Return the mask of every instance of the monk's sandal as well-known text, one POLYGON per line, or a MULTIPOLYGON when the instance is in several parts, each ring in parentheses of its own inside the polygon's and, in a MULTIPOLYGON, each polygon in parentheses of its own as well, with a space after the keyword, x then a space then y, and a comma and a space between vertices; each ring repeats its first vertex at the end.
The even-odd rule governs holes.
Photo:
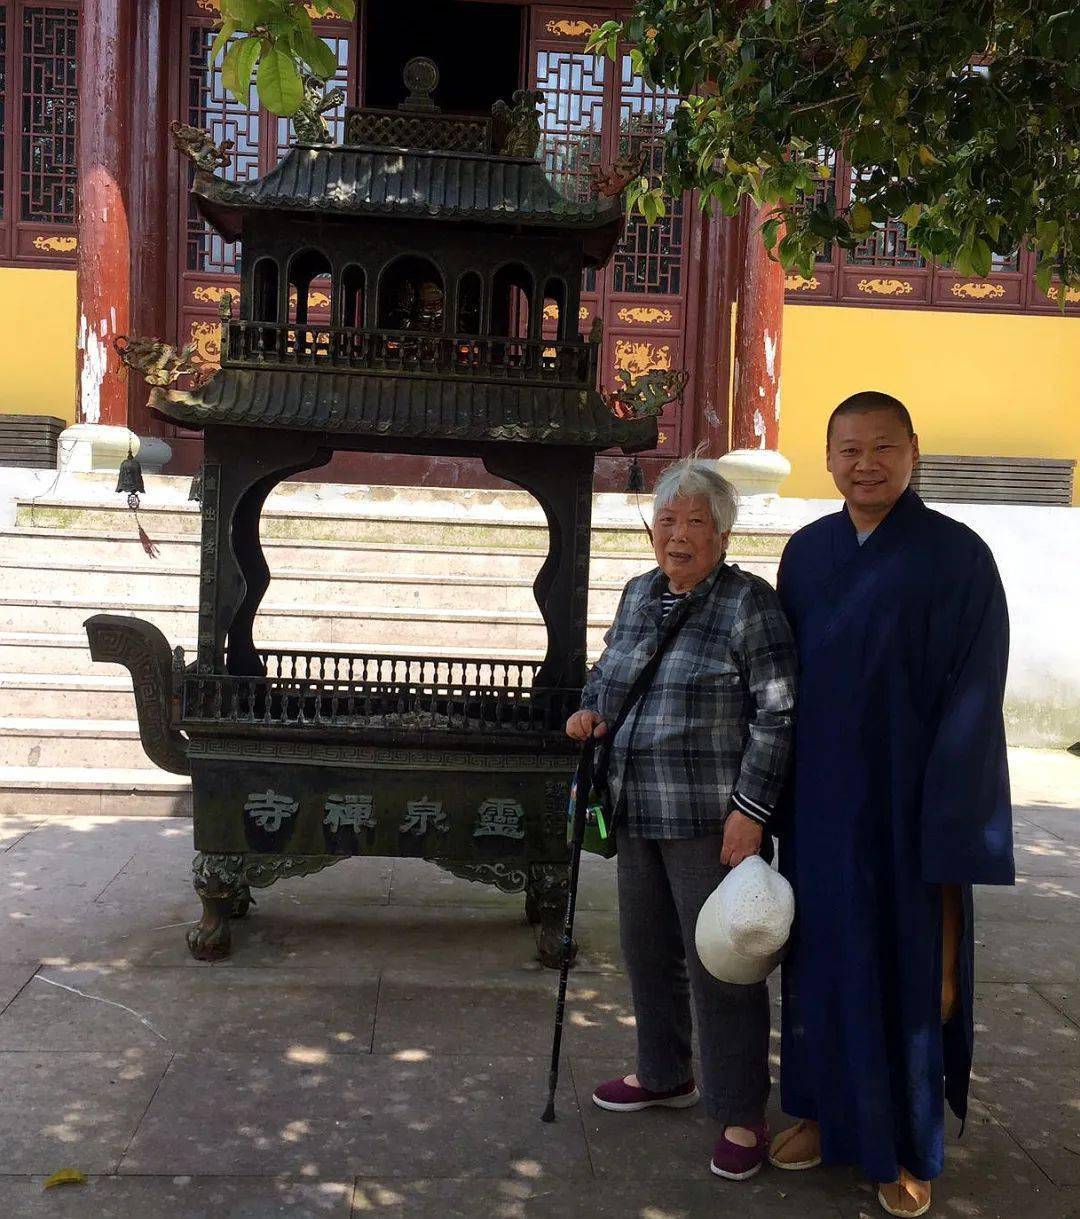
POLYGON ((887 1213, 900 1219, 915 1219, 926 1214, 931 1209, 931 1186, 929 1182, 920 1181, 903 1173, 898 1181, 879 1185, 877 1191, 878 1203, 887 1213))
POLYGON ((773 1141, 769 1150, 769 1161, 776 1168, 789 1171, 807 1170, 818 1166, 821 1162, 820 1130, 816 1123, 801 1119, 794 1125, 779 1133, 773 1141))

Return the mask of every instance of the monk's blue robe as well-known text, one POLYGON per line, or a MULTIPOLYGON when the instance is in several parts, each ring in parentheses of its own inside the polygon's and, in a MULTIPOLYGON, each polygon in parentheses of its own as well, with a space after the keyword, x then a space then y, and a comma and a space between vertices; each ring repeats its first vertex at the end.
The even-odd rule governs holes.
POLYGON ((783 971, 782 1102, 785 1112, 821 1123, 823 1161, 856 1165, 873 1182, 895 1181, 901 1167, 927 1181, 942 1171, 945 1098, 961 1120, 965 1117, 973 1041, 973 884, 1011 884, 1014 879, 1010 798, 1002 704, 1007 663, 1008 621, 1003 589, 989 548, 968 527, 929 509, 909 490, 861 546, 846 510, 815 522, 793 535, 782 557, 778 588, 798 644, 800 670, 793 772, 779 831, 781 868, 795 889, 797 918, 783 971), (964 912, 957 1011, 943 1028, 941 1021, 942 885, 960 885, 964 912))

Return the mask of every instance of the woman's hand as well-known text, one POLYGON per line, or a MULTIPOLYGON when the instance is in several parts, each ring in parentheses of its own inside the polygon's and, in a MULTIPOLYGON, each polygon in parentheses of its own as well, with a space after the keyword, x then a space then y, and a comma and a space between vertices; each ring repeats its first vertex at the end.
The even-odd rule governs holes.
POLYGON ((738 810, 732 810, 725 822, 721 855, 721 863, 729 867, 735 867, 744 860, 759 853, 763 837, 763 826, 738 810))
POLYGON ((584 742, 591 736, 602 737, 607 731, 606 723, 596 711, 590 710, 580 710, 570 717, 566 725, 566 733, 572 740, 584 742))

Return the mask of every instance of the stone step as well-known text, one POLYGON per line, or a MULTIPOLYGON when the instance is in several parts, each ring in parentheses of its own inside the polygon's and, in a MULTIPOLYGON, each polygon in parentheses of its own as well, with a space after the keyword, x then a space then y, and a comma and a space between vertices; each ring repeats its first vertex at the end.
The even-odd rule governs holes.
POLYGON ((108 666, 96 665, 98 672, 89 676, 39 673, 19 674, 0 674, 0 716, 49 717, 69 716, 77 711, 88 720, 115 719, 132 719, 135 715, 135 705, 130 676, 125 672, 107 675, 108 666))
MULTIPOLYGON (((407 536, 398 543, 370 543, 359 541, 265 541, 263 547, 271 572, 317 571, 325 575, 394 572, 420 576, 459 577, 480 576, 533 581, 547 550, 508 547, 497 549, 428 546, 415 543, 407 536)), ((120 567, 143 575, 168 569, 196 573, 199 566, 199 542, 196 537, 155 539, 160 553, 156 559, 146 555, 133 530, 127 533, 79 530, 61 534, 52 529, 0 528, 0 552, 3 564, 41 569, 56 560, 73 567, 120 567)), ((623 554, 594 554, 589 565, 592 580, 625 582, 631 576, 653 564, 651 552, 643 532, 639 544, 623 554)))
POLYGON ((58 718, 0 717, 0 766, 27 767, 78 767, 93 764, 102 769, 131 769, 152 768, 152 764, 143 751, 136 720, 97 720, 58 718))
MULTIPOLYGON (((262 514, 261 536, 265 541, 339 541, 394 545, 406 550, 409 543, 464 549, 519 549, 547 551, 548 527, 539 505, 523 492, 487 493, 441 491, 437 498, 426 498, 411 488, 338 488, 320 495, 305 489, 286 496, 271 496, 262 514), (386 498, 373 495, 377 490, 397 493, 386 498)), ((16 500, 16 524, 20 527, 73 532, 135 533, 135 522, 120 496, 107 499, 48 498, 16 500)), ((615 495, 595 495, 590 551, 593 555, 647 552, 639 506, 634 497, 615 495)), ((198 506, 176 499, 156 500, 148 494, 140 510, 140 522, 153 540, 197 536, 202 528, 198 506)), ((786 530, 750 528, 738 531, 733 553, 778 557, 786 539, 786 530)), ((651 509, 648 497, 641 498, 640 508, 648 516, 651 509)))
MULTIPOLYGON (((269 647, 287 640, 303 639, 302 646, 322 648, 335 645, 358 651, 377 644, 388 650, 422 651, 435 639, 446 649, 473 652, 488 647, 534 651, 546 647, 547 631, 535 606, 531 612, 423 607, 417 609, 372 607, 341 608, 329 606, 263 606, 255 621, 254 638, 269 647)), ((89 616, 106 611, 141 618, 157 626, 174 647, 177 639, 195 636, 197 610, 126 599, 121 605, 103 604, 95 599, 25 599, 0 596, 0 633, 36 631, 76 636, 89 616)), ((612 618, 610 614, 590 615, 586 647, 597 650, 612 618)), ((9 671, 1 658, 0 671, 9 671)))
MULTIPOLYGON (((95 662, 91 659, 85 632, 80 630, 69 634, 9 631, 0 631, 0 674, 13 675, 41 674, 74 678, 125 672, 121 667, 95 662)), ((427 657, 457 657, 472 655, 495 660, 541 660, 545 648, 523 649, 487 645, 468 651, 444 644, 441 639, 437 642, 427 641, 422 647, 409 649, 377 644, 364 649, 371 654, 392 655, 413 653, 427 657)), ((194 658, 195 638, 192 632, 179 637, 169 637, 170 645, 183 647, 189 659, 194 658)), ((313 648, 310 639, 284 640, 278 644, 283 650, 304 650, 313 648)))
MULTIPOLYGON (((338 573, 299 571, 277 574, 271 581, 263 602, 281 607, 348 607, 358 604, 386 609, 431 607, 529 612, 536 609, 532 578, 512 578, 484 575, 415 575, 402 572, 338 573)), ((189 568, 163 566, 150 570, 98 563, 88 566, 68 561, 42 566, 13 562, 0 558, 0 582, 7 589, 32 590, 35 598, 50 601, 95 599, 100 605, 121 604, 132 599, 184 608, 196 607, 199 587, 197 572, 189 568)), ((624 583, 594 580, 590 589, 590 606, 596 614, 613 614, 624 583)), ((648 570, 651 564, 642 560, 638 571, 648 570)))
POLYGON ((153 768, 105 768, 98 766, 48 767, 0 766, 0 815, 48 816, 73 816, 78 815, 116 817, 147 816, 191 817, 191 787, 188 779, 153 768))

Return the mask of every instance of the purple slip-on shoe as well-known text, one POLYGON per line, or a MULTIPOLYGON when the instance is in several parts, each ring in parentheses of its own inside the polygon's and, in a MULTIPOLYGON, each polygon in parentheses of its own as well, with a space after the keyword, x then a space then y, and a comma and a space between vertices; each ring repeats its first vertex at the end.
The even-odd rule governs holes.
POLYGON ((729 1180, 745 1180, 757 1174, 766 1160, 769 1143, 769 1131, 766 1123, 746 1127, 755 1134, 757 1141, 754 1147, 744 1147, 729 1140, 723 1134, 715 1147, 710 1165, 712 1173, 729 1180))
POLYGON ((692 1078, 677 1089, 661 1092, 654 1092, 644 1088, 631 1086, 621 1078, 601 1083, 595 1090, 592 1097, 594 1103, 602 1109, 619 1112, 632 1112, 654 1107, 681 1108, 690 1107, 698 1102, 700 1095, 692 1078))

